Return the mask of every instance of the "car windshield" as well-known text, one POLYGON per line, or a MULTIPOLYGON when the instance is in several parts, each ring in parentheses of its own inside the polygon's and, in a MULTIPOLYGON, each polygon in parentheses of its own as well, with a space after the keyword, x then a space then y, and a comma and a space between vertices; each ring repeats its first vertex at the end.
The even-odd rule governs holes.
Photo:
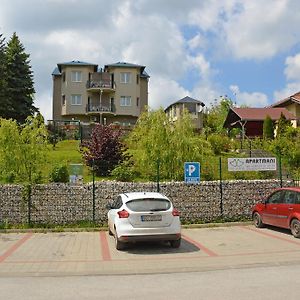
POLYGON ((128 201, 126 204, 129 209, 136 212, 147 211, 164 211, 168 210, 171 206, 171 202, 166 199, 160 199, 146 198, 144 199, 139 199, 128 201))

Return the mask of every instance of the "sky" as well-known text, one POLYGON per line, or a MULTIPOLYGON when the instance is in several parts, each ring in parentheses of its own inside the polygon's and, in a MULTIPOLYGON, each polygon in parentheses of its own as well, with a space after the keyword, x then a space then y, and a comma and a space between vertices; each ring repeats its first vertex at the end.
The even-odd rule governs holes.
POLYGON ((0 0, 0 31, 8 41, 15 31, 30 57, 36 91, 34 105, 39 108, 45 119, 52 119, 52 72, 58 63, 79 60, 97 64, 101 67, 105 65, 122 61, 146 66, 146 71, 150 75, 149 86, 149 105, 152 109, 165 108, 170 104, 186 96, 200 100, 208 107, 218 101, 221 96, 228 96, 237 106, 264 107, 300 91, 300 1, 295 0, 106 0, 0 0))

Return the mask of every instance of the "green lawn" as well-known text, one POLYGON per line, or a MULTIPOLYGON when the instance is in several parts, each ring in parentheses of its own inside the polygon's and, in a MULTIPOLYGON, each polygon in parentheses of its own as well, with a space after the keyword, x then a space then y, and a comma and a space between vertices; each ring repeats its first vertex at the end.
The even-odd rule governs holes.
POLYGON ((92 179, 89 169, 86 167, 81 154, 79 150, 80 141, 74 140, 65 140, 57 143, 55 147, 50 146, 47 155, 47 163, 43 172, 43 177, 48 178, 51 171, 54 166, 61 165, 79 164, 82 163, 84 167, 84 181, 91 181, 92 179))

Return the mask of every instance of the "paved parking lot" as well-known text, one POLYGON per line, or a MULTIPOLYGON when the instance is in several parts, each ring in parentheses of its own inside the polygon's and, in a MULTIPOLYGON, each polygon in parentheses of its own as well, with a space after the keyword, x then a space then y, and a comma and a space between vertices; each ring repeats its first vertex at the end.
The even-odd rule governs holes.
POLYGON ((94 232, 30 233, 18 233, 0 234, 0 276, 92 275, 165 273, 240 268, 255 266, 296 264, 300 264, 300 240, 293 238, 288 231, 278 230, 271 228, 257 229, 252 226, 233 226, 229 227, 222 227, 187 229, 182 229, 183 239, 180 249, 172 249, 169 244, 157 243, 142 243, 131 246, 124 251, 116 251, 114 244, 114 240, 106 231, 94 232))

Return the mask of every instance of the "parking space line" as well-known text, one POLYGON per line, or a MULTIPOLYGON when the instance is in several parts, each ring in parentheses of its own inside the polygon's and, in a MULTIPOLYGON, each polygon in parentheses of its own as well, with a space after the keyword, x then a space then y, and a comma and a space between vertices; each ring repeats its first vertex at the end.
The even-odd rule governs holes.
POLYGON ((251 231, 255 232, 262 235, 276 239, 283 241, 300 246, 300 242, 289 240, 291 239, 288 239, 275 235, 271 233, 265 232, 255 228, 245 227, 246 226, 241 226, 240 228, 251 231))
POLYGON ((206 247, 202 244, 190 238, 185 235, 182 235, 183 239, 192 244, 201 250, 203 250, 207 255, 211 257, 215 257, 219 255, 217 254, 211 250, 206 247))
POLYGON ((4 254, 0 256, 0 263, 4 262, 9 256, 10 256, 21 246, 34 234, 32 233, 28 233, 18 241, 7 250, 4 254))
POLYGON ((111 261, 111 257, 109 249, 108 240, 107 242, 106 232, 104 231, 100 231, 100 238, 101 246, 102 260, 105 261, 111 261))

